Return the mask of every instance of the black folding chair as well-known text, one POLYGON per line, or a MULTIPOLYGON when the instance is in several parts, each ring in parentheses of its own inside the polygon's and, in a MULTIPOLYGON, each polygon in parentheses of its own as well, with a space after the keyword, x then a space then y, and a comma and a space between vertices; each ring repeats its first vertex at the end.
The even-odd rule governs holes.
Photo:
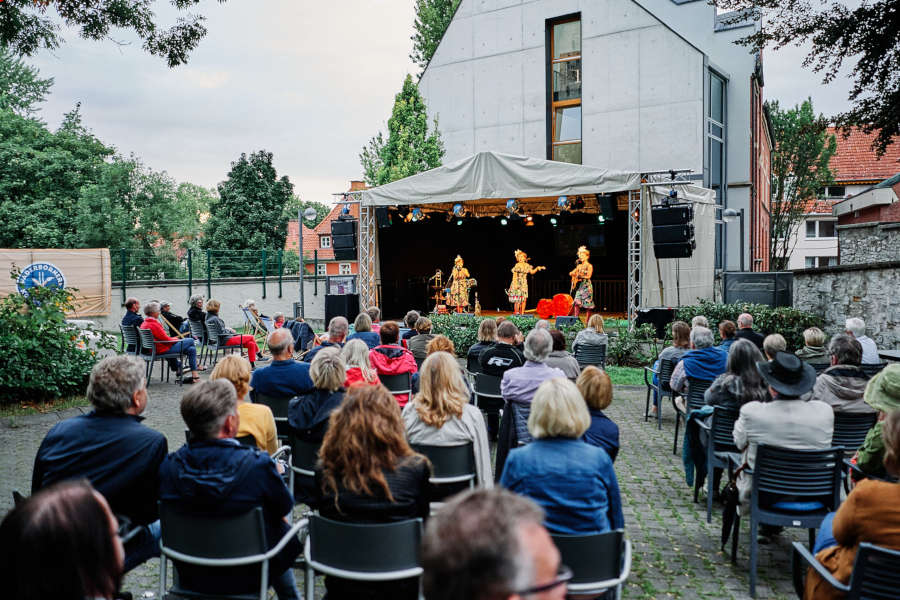
POLYGON ((860 367, 869 378, 871 378, 882 370, 888 365, 885 361, 880 363, 875 363, 861 364, 860 367))
POLYGON ((476 473, 473 442, 468 442, 464 444, 452 446, 441 446, 418 444, 410 444, 413 450, 426 456, 432 464, 432 474, 429 480, 432 487, 431 494, 431 505, 433 510, 439 507, 441 500, 451 494, 458 492, 464 483, 470 489, 475 487, 476 473))
POLYGON ((596 366, 602 369, 605 365, 607 345, 579 344, 575 350, 574 357, 582 370, 587 366, 596 366))
POLYGON ((647 366, 644 367, 644 381, 647 388, 645 407, 645 422, 647 422, 649 417, 649 412, 651 392, 655 390, 657 394, 657 411, 658 429, 661 429, 663 400, 666 396, 673 397, 674 393, 669 385, 671 376, 675 365, 670 359, 661 359, 657 370, 647 366), (658 383, 653 385, 652 381, 652 374, 656 374, 658 383))
POLYGON ((258 393, 255 393, 253 397, 254 403, 262 404, 270 408, 273 414, 275 421, 278 439, 281 442, 287 441, 289 436, 288 415, 288 409, 292 397, 273 397, 258 393))
POLYGON ((630 540, 625 539, 624 530, 619 529, 598 534, 566 535, 554 534, 552 538, 561 555, 561 562, 572 570, 573 574, 567 585, 569 594, 575 596, 583 595, 592 597, 611 590, 615 598, 620 598, 622 586, 630 574, 632 549, 630 540))
POLYGON ((207 341, 208 335, 203 322, 188 320, 191 335, 196 341, 200 348, 198 352, 198 360, 201 365, 205 363, 209 349, 208 348, 207 341))
POLYGON ((813 367, 817 375, 823 372, 831 366, 830 363, 806 363, 813 367))
POLYGON ((502 395, 500 391, 502 378, 480 372, 475 374, 474 393, 475 391, 475 406, 480 408, 483 402, 482 399, 493 400, 493 404, 502 405, 503 401, 502 395))
MULTIPOLYGON (((157 353, 155 340, 151 331, 147 329, 137 329, 140 341, 140 357, 146 362, 146 379, 149 384, 152 374, 153 366, 157 360, 165 361, 172 360, 177 360, 184 368, 184 361, 185 355, 181 350, 177 351, 168 351, 164 353, 157 353)), ((165 380, 169 381, 169 370, 164 363, 161 367, 160 380, 163 381, 163 374, 165 374, 165 380)), ((182 384, 181 376, 180 370, 175 382, 180 385, 182 384)))
POLYGON ((395 396, 405 394, 412 394, 412 373, 400 373, 402 374, 390 375, 383 375, 379 374, 379 378, 382 384, 395 396))
POLYGON ((292 429, 287 440, 291 450, 289 488, 294 496, 295 503, 308 503, 311 499, 311 495, 314 487, 315 469, 318 459, 318 454, 321 444, 300 439, 292 429))
POLYGON ((672 395, 672 403, 675 410, 675 428, 673 444, 673 454, 677 455, 677 450, 679 427, 682 420, 686 424, 688 415, 691 411, 706 406, 704 392, 711 386, 712 381, 688 377, 688 394, 685 400, 685 406, 686 410, 682 411, 675 402, 675 394, 672 395))
POLYGON ((805 577, 807 567, 812 567, 824 581, 836 590, 844 592, 846 600, 896 600, 900 587, 900 551, 884 548, 865 542, 859 543, 849 583, 844 584, 837 580, 815 557, 801 542, 793 542, 792 572, 795 591, 800 599, 804 597, 805 577))
MULTIPOLYGON (((864 442, 869 431, 875 424, 877 420, 877 413, 873 412, 865 413, 858 413, 836 412, 835 415, 832 445, 843 447, 846 455, 852 456, 864 442)), ((842 469, 842 476, 845 493, 849 494, 849 469, 842 469)))
MULTIPOLYGON (((719 406, 715 406, 708 425, 698 421, 698 425, 708 431, 708 437, 706 461, 707 465, 707 523, 711 523, 712 504, 714 493, 714 468, 727 469, 730 464, 740 464, 740 452, 734 444, 733 435, 734 424, 739 416, 739 412, 719 406)), ((694 494, 694 502, 698 502, 698 494, 701 482, 699 477, 695 477, 694 494)))
POLYGON ((141 345, 137 328, 133 326, 125 326, 120 324, 120 329, 122 336, 122 348, 120 351, 128 355, 137 355, 140 353, 141 345))
POLYGON ((238 345, 234 346, 226 346, 227 342, 237 335, 228 333, 214 321, 207 321, 205 324, 207 331, 207 335, 206 344, 208 352, 212 352, 213 360, 213 365, 217 364, 218 354, 221 349, 223 357, 230 353, 237 351, 239 355, 242 350, 242 346, 238 345))

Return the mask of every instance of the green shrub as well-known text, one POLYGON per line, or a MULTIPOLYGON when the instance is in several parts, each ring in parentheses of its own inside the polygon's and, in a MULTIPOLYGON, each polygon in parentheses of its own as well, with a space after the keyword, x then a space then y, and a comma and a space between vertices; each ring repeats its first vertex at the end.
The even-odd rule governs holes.
POLYGON ((628 328, 627 321, 622 325, 618 325, 614 328, 604 327, 609 336, 607 351, 607 364, 612 365, 626 367, 644 366, 650 363, 657 353, 657 348, 655 340, 655 328, 649 324, 645 324, 632 330, 628 328))
MULTIPOLYGON (((467 355, 469 348, 477 342, 477 332, 481 322, 485 319, 494 317, 477 317, 469 314, 455 314, 443 315, 428 315, 433 324, 432 333, 446 335, 453 343, 458 356, 463 357, 467 355)), ((506 318, 515 324, 522 334, 525 337, 533 329, 538 319, 531 316, 513 315, 506 318)), ((573 325, 560 328, 566 337, 567 347, 571 348, 571 344, 578 332, 585 327, 579 320, 573 325)))

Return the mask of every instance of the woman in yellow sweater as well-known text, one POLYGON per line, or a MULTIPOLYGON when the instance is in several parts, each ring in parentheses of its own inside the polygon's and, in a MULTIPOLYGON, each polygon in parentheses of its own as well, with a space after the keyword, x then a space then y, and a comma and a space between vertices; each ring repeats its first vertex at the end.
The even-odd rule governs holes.
POLYGON ((259 449, 267 452, 271 455, 276 451, 278 446, 276 428, 274 417, 270 408, 264 405, 250 403, 249 398, 251 369, 250 364, 247 360, 236 354, 232 354, 218 361, 210 376, 210 379, 226 379, 234 385, 238 398, 239 429, 236 437, 252 435, 259 449))

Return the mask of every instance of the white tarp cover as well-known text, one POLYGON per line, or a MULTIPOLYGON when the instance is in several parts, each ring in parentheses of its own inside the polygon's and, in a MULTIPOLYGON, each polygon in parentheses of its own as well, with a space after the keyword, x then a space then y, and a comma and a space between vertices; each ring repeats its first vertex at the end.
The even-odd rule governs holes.
POLYGON ((384 185, 366 190, 362 194, 362 204, 373 206, 418 205, 433 203, 461 202, 485 199, 528 198, 552 196, 609 193, 638 189, 640 185, 640 174, 490 152, 482 152, 440 167, 384 185))
POLYGON ((651 192, 643 194, 642 211, 642 269, 641 307, 672 307, 696 304, 698 298, 712 299, 714 290, 715 242, 715 221, 716 207, 712 190, 693 185, 676 186, 680 200, 687 200, 693 202, 696 248, 690 258, 672 259, 659 259, 659 271, 653 250, 650 205, 660 203, 669 192, 669 188, 656 186, 648 188, 651 192), (660 275, 663 283, 663 299, 660 298, 659 285, 660 275))

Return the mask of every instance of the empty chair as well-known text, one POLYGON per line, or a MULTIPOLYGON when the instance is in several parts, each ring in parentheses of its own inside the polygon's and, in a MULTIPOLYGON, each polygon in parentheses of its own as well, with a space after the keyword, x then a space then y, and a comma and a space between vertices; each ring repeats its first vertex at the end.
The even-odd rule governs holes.
POLYGON ((655 391, 657 399, 657 413, 658 429, 661 429, 662 415, 661 417, 662 410, 661 410, 663 398, 667 396, 673 399, 674 393, 669 385, 670 378, 674 369, 674 364, 672 360, 668 359, 660 359, 659 365, 657 371, 650 367, 644 366, 644 382, 647 387, 645 409, 645 423, 648 419, 649 415, 651 392, 655 391), (657 383, 653 384, 651 375, 648 380, 648 374, 656 374, 657 376, 657 383))
POLYGON ((631 565, 631 542, 625 539, 624 530, 619 529, 597 534, 567 535, 555 534, 551 536, 561 555, 561 562, 572 570, 573 575, 567 584, 569 595, 597 595, 609 590, 614 590, 614 598, 620 598, 622 585, 629 577, 631 565))
POLYGON ((315 468, 318 458, 320 444, 303 440, 297 437, 294 431, 290 431, 288 439, 288 444, 291 449, 291 455, 289 483, 289 488, 294 496, 295 503, 309 503, 313 496, 313 488, 315 484, 315 468))
POLYGON ((685 411, 681 411, 675 402, 675 395, 672 396, 672 402, 676 413, 675 428, 673 444, 673 454, 677 454, 677 446, 680 423, 683 421, 686 423, 687 416, 691 411, 706 405, 704 395, 706 391, 711 385, 713 381, 688 377, 688 394, 685 400, 685 411))
MULTIPOLYGON (((700 421, 699 426, 708 429, 707 460, 707 523, 711 523, 712 504, 714 493, 714 481, 713 472, 715 468, 726 469, 731 464, 740 464, 740 452, 734 444, 733 434, 734 424, 740 413, 720 406, 715 406, 708 427, 700 421)), ((701 485, 700 477, 695 477, 694 502, 698 501, 698 492, 701 485)))
POLYGON ((846 593, 846 600, 895 600, 900 589, 900 551, 883 548, 866 542, 859 544, 853 569, 848 584, 843 584, 818 562, 813 554, 801 542, 794 542, 792 568, 794 587, 798 597, 804 598, 804 576, 808 567, 812 567, 820 577, 836 590, 846 593))
POLYGON ((200 347, 198 355, 198 361, 203 365, 205 361, 205 356, 208 352, 207 339, 208 335, 205 327, 202 322, 198 321, 188 320, 191 336, 196 340, 200 347))

